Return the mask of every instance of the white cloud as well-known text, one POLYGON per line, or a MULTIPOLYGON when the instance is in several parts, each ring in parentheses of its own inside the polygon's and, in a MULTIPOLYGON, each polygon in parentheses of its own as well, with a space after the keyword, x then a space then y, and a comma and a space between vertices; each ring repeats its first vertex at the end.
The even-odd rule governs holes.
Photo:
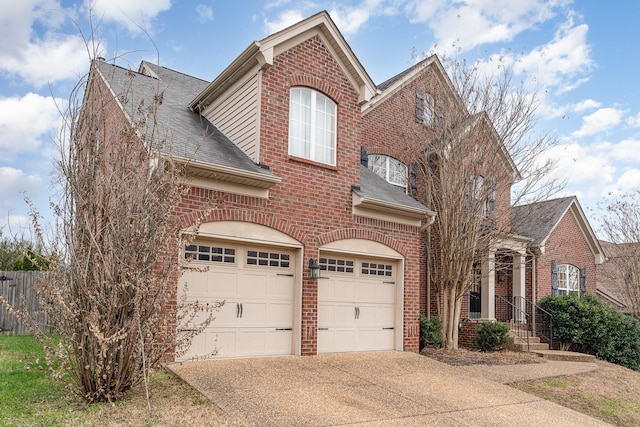
POLYGON ((209 22, 214 20, 213 9, 212 7, 202 4, 198 4, 196 7, 196 12, 201 22, 209 22))
POLYGON ((39 87, 65 79, 79 79, 88 68, 89 60, 85 44, 79 37, 71 36, 64 36, 58 38, 29 42, 17 56, 6 56, 0 52, 0 68, 14 75, 18 75, 27 82, 39 87))
POLYGON ((508 0, 469 0, 456 2, 425 0, 416 0, 408 2, 406 9, 411 21, 415 23, 426 22, 434 34, 438 50, 451 52, 452 48, 456 51, 468 51, 482 44, 510 41, 518 34, 537 25, 551 18, 556 14, 556 10, 567 2, 563 1, 523 0, 515 2, 508 0))
POLYGON ((615 108, 602 108, 589 115, 583 117, 583 122, 580 129, 572 133, 572 137, 582 137, 599 133, 610 129, 617 125, 622 121, 623 111, 615 108))
POLYGON ((92 9, 92 13, 98 18, 116 22, 124 26, 134 34, 143 31, 152 31, 152 22, 158 14, 171 8, 171 0, 85 0, 84 7, 92 9))
POLYGON ((300 10, 288 10, 279 14, 279 15, 276 21, 270 21, 267 19, 264 20, 264 23, 267 34, 271 34, 277 32, 286 28, 304 19, 305 18, 300 10))
POLYGON ((633 168, 625 171, 616 182, 615 191, 622 193, 628 192, 631 190, 637 190, 640 186, 640 169, 633 168))
POLYGON ((640 113, 638 113, 634 116, 630 117, 627 119, 627 123, 629 126, 636 127, 640 127, 640 113))
POLYGON ((87 68, 87 53, 81 38, 57 33, 69 17, 74 18, 74 10, 64 9, 54 0, 0 1, 0 70, 20 77, 28 83, 40 87, 48 83, 78 76, 79 71, 87 68))
POLYGON ((640 140, 628 139, 622 141, 619 143, 612 146, 611 150, 611 154, 616 160, 629 163, 640 163, 640 140))
POLYGON ((16 157, 17 153, 34 152, 39 151, 42 143, 42 138, 53 136, 60 123, 61 117, 56 105, 56 101, 62 106, 62 100, 55 101, 50 97, 46 97, 33 93, 29 93, 20 97, 0 98, 0 135, 0 152, 5 159, 16 157))
POLYGON ((536 48, 518 60, 514 67, 515 73, 526 73, 534 84, 542 89, 553 88, 559 93, 567 92, 574 89, 588 80, 587 73, 593 68, 594 64, 590 56, 591 50, 587 42, 588 28, 587 24, 575 25, 571 17, 567 22, 562 25, 556 33, 552 41, 536 48))
POLYGON ((573 106, 573 111, 578 112, 580 112, 597 108, 601 107, 601 103, 593 100, 591 99, 587 99, 577 103, 573 106))
POLYGON ((3 204, 8 200, 22 199, 21 193, 42 185, 42 180, 39 176, 32 174, 31 175, 27 174, 22 170, 9 167, 0 167, 0 180, 3 184, 0 188, 0 200, 5 201, 3 204))
POLYGON ((366 0, 357 7, 341 6, 330 11, 330 15, 342 33, 347 35, 355 33, 370 19, 372 15, 385 14, 393 14, 397 11, 392 7, 383 7, 382 0, 366 0))

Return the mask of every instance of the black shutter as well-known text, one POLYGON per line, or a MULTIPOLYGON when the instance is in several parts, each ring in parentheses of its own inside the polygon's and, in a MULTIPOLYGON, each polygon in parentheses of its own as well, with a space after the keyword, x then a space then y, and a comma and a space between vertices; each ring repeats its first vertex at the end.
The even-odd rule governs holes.
POLYGON ((361 165, 368 168, 368 153, 366 149, 362 146, 361 145, 360 157, 360 161, 361 165))
POLYGON ((423 90, 417 87, 416 92, 416 121, 419 123, 423 123, 424 125, 425 119, 424 111, 425 105, 425 96, 423 90))
POLYGON ((418 166, 417 162, 412 162, 409 167, 409 193, 412 197, 416 198, 417 196, 417 190, 418 170, 418 166))
POLYGON ((551 273, 552 279, 551 283, 552 287, 552 296, 557 296, 558 294, 558 272, 557 265, 555 260, 552 260, 551 265, 551 273))
POLYGON ((488 184, 488 188, 487 211, 487 215, 489 219, 494 219, 495 217, 494 204, 495 206, 495 184, 493 180, 489 180, 488 184))
POLYGON ((580 294, 585 296, 587 292, 586 287, 586 282, 587 272, 586 267, 582 267, 580 270, 580 294))

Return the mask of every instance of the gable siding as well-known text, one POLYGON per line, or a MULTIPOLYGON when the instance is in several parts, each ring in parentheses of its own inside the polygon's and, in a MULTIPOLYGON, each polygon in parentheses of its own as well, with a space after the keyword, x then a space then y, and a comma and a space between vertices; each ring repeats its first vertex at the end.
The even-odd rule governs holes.
POLYGON ((258 114, 258 73, 250 76, 247 80, 218 102, 216 102, 204 112, 204 116, 212 123, 255 162, 259 163, 258 114))

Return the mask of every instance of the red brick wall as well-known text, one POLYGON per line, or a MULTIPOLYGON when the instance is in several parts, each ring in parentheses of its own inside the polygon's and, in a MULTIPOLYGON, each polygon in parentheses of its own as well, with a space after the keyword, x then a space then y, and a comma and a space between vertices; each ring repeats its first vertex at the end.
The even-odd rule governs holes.
MULTIPOLYGON (((215 198, 222 204, 207 217, 206 221, 232 220, 253 222, 274 228, 302 242, 304 246, 303 259, 318 258, 319 247, 333 241, 352 238, 365 239, 383 243, 405 256, 403 324, 404 350, 419 351, 419 325, 420 235, 419 228, 352 216, 352 186, 360 185, 360 147, 362 143, 362 122, 357 94, 339 66, 316 36, 277 56, 272 66, 263 72, 262 81, 260 144, 260 163, 268 166, 283 181, 271 189, 268 200, 222 193, 195 188, 186 196, 181 211, 185 225, 192 223, 197 216, 195 212, 215 198), (303 159, 293 158, 288 155, 288 131, 289 95, 291 86, 308 86, 320 91, 334 100, 338 106, 337 141, 337 167, 327 166, 303 159)), ((308 355, 317 354, 317 281, 309 279, 305 268, 302 289, 302 354, 308 355)))
MULTIPOLYGON (((586 267, 587 271, 586 285, 588 294, 595 295, 596 287, 596 271, 595 258, 572 212, 568 211, 563 217, 549 238, 545 246, 545 253, 536 258, 536 302, 545 296, 552 294, 551 277, 551 263, 554 259, 557 264, 570 264, 579 268, 586 267)), ((527 262, 527 269, 531 270, 531 262, 527 262)), ((526 298, 531 300, 530 292, 526 298)), ((530 282, 527 291, 531 291, 530 282)), ((527 276, 530 278, 531 272, 527 276)))
POLYGON ((462 326, 459 332, 459 339, 458 343, 460 347, 471 349, 477 349, 475 341, 477 334, 477 330, 481 322, 474 321, 470 322, 462 322, 461 325, 462 326))

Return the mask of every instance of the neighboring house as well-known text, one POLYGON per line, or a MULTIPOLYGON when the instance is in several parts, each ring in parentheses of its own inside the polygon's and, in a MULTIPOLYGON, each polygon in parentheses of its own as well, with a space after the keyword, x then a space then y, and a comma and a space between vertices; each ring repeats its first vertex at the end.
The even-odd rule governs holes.
POLYGON ((617 309, 623 313, 630 315, 634 315, 634 310, 633 305, 629 297, 629 293, 625 285, 624 274, 620 269, 616 262, 616 258, 625 257, 627 253, 636 253, 640 248, 637 243, 631 244, 617 244, 604 241, 599 241, 602 247, 606 256, 606 261, 602 264, 598 266, 596 289, 596 296, 602 301, 609 306, 617 309))
MULTIPOLYGON (((193 265, 208 269, 204 272, 186 269, 176 288, 186 289, 189 300, 226 302, 209 328, 195 340, 184 360, 217 351, 218 358, 383 350, 419 351, 419 312, 435 313, 435 295, 428 281, 427 253, 438 248, 427 229, 437 214, 415 198, 412 162, 433 139, 433 129, 448 111, 467 111, 436 56, 432 56, 376 87, 326 12, 322 12, 250 45, 211 83, 144 61, 136 73, 100 60, 94 61, 85 101, 111 96, 111 114, 135 123, 140 100, 153 100, 159 91, 163 93, 157 112, 160 135, 169 141, 164 150, 186 166, 191 187, 178 212, 185 233, 190 233, 198 216, 213 204, 217 206, 204 219, 192 244, 185 245, 179 257, 194 259, 193 265)), ((495 244, 478 262, 478 281, 468 296, 462 317, 471 320, 496 320, 496 297, 534 299, 551 292, 552 260, 562 270, 586 267, 586 290, 595 292, 595 266, 602 252, 575 198, 570 198, 543 224, 529 224, 495 236, 495 244)), ((469 115, 463 123, 464 133, 483 132, 498 150, 492 176, 481 177, 495 188, 486 202, 486 222, 503 231, 512 227, 510 188, 519 175, 486 114, 469 115)))

